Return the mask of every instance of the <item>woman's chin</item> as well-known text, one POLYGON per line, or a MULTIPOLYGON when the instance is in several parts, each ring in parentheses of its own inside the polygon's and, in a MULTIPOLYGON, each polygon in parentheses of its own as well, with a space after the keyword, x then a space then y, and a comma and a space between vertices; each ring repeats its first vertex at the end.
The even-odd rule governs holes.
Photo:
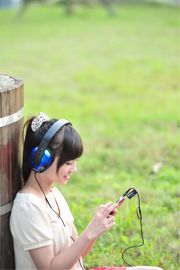
POLYGON ((61 180, 62 185, 66 185, 68 183, 69 179, 68 177, 63 177, 62 182, 61 180))

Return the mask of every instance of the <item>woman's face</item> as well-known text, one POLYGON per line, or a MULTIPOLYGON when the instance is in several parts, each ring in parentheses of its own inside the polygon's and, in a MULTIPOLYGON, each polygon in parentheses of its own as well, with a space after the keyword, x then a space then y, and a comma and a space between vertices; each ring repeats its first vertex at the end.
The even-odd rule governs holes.
POLYGON ((76 162, 78 161, 74 160, 70 160, 72 161, 69 161, 62 165, 59 169, 57 173, 58 178, 57 181, 59 184, 64 185, 66 184, 73 173, 77 171, 76 162))

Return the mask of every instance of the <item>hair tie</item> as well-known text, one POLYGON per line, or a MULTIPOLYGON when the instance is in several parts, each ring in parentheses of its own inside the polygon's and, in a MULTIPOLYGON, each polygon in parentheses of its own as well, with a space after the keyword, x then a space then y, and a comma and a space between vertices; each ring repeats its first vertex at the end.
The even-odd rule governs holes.
POLYGON ((38 116, 35 118, 33 120, 31 124, 31 128, 33 132, 36 132, 40 127, 43 123, 49 120, 49 118, 45 113, 41 112, 40 112, 38 116))

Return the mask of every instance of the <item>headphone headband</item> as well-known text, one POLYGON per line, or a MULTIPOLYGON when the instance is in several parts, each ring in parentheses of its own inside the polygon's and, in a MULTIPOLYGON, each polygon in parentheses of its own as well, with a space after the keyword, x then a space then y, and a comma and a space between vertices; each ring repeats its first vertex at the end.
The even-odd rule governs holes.
POLYGON ((37 165, 39 164, 46 149, 51 140, 58 130, 59 130, 64 126, 67 124, 73 125, 67 120, 63 119, 56 121, 47 131, 43 137, 34 156, 33 164, 37 165))

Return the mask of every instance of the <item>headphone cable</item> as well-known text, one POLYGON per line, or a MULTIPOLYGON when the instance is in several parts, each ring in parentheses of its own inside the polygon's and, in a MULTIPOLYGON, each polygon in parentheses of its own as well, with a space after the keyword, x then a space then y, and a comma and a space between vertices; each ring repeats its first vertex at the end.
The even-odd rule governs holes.
MULTIPOLYGON (((144 241, 143 230, 142 218, 141 205, 139 193, 138 194, 137 190, 133 189, 135 190, 138 197, 138 207, 136 209, 136 213, 140 223, 140 233, 142 241, 140 244, 131 246, 126 248, 126 249, 123 250, 122 254, 122 258, 125 263, 129 266, 131 267, 133 266, 128 263, 127 262, 124 258, 124 255, 126 251, 133 248, 140 247, 144 245, 144 241)), ((127 196, 128 198, 128 193, 127 196)))
MULTIPOLYGON (((139 220, 140 224, 140 233, 142 241, 140 244, 131 246, 123 250, 122 254, 122 258, 125 263, 129 266, 132 267, 132 265, 131 265, 124 259, 124 255, 127 250, 134 248, 143 246, 144 244, 143 227, 142 222, 142 218, 141 205, 139 193, 136 191, 138 190, 132 189, 137 192, 136 193, 138 197, 138 206, 136 210, 137 216, 139 220)), ((36 176, 37 172, 35 172, 35 178, 44 196, 47 203, 53 212, 60 218, 62 223, 64 227, 66 227, 65 223, 62 218, 53 208, 47 198, 46 195, 43 190, 36 176)), ((79 258, 79 263, 82 269, 85 270, 84 266, 83 266, 81 261, 79 258)), ((71 238, 74 243, 75 241, 75 240, 70 234, 70 238, 71 238)), ((128 196, 128 194, 131 189, 130 188, 125 196, 129 197, 128 196)))
MULTIPOLYGON (((35 178, 45 198, 45 200, 53 212, 60 218, 62 223, 65 228, 66 228, 65 222, 63 220, 60 214, 59 214, 54 210, 49 201, 47 198, 47 197, 42 188, 38 180, 36 174, 38 173, 36 172, 34 173, 35 177, 35 178)), ((85 270, 85 269, 81 261, 81 259, 78 259, 80 265, 83 270, 85 270)), ((75 240, 70 233, 69 235, 73 242, 75 242, 75 240)))

